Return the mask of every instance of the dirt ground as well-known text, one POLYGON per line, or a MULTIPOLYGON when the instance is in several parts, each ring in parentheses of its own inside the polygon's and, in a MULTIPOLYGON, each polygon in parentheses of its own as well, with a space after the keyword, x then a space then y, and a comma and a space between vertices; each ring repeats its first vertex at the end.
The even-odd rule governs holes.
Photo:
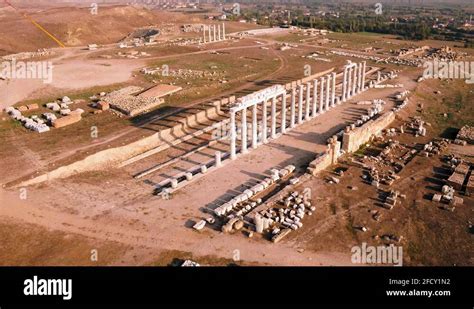
MULTIPOLYGON (((301 174, 317 154, 325 150, 328 138, 365 113, 365 109, 353 102, 383 98, 392 106, 390 97, 400 89, 372 89, 298 127, 290 133, 270 142, 179 191, 169 202, 153 195, 154 183, 132 179, 131 170, 119 169, 87 173, 26 188, 0 188, 0 243, 5 246, 0 255, 6 265, 172 265, 183 259, 193 259, 204 265, 351 265, 350 248, 362 241, 377 243, 372 236, 392 233, 404 236, 405 265, 473 265, 468 252, 472 252, 472 235, 466 229, 466 222, 472 219, 472 198, 466 197, 464 205, 452 214, 435 206, 423 196, 438 190, 432 186, 433 169, 442 165, 436 157, 426 161, 419 157, 409 164, 397 184, 397 189, 407 194, 405 201, 390 211, 381 209, 382 221, 376 222, 371 219, 369 211, 376 209, 377 193, 375 189, 360 182, 361 170, 350 167, 339 185, 330 185, 325 181, 328 171, 301 185, 311 187, 317 210, 301 230, 294 232, 281 243, 274 244, 257 236, 248 239, 243 233, 224 234, 215 226, 197 232, 190 227, 218 205, 239 193, 245 186, 267 177, 270 169, 293 164, 301 174), (368 225, 369 233, 358 232, 352 226, 361 224, 368 225), (98 262, 91 261, 91 250, 98 250, 98 262), (349 190, 347 186, 357 186, 358 190, 349 190)), ((31 134, 7 119, 2 120, 0 157, 2 184, 27 174, 103 149, 127 143, 150 133, 143 127, 130 125, 129 120, 105 113, 86 117, 80 127, 71 127, 48 138, 31 134), (95 146, 86 137, 90 126, 97 122, 104 134, 95 146)), ((222 69, 237 81, 228 86, 210 88, 198 95, 177 97, 171 107, 192 106, 207 98, 235 94, 239 96, 274 83, 283 83, 303 77, 305 64, 310 63, 314 72, 344 65, 346 58, 326 54, 332 63, 313 62, 303 57, 316 49, 305 44, 286 52, 278 51, 272 38, 261 38, 268 50, 253 40, 226 43, 218 49, 227 53, 213 65, 208 54, 212 47, 179 55, 170 65, 185 68, 192 60, 201 59, 200 68, 211 65, 221 66, 237 55, 245 57, 222 69), (247 78, 243 69, 235 66, 243 60, 258 74, 247 78)), ((422 72, 418 69, 404 69, 397 81, 413 92, 409 108, 402 116, 407 117, 417 113, 417 103, 424 103, 423 116, 432 124, 426 139, 443 134, 451 128, 473 123, 472 88, 459 82, 429 81, 419 84, 414 81, 422 72), (441 95, 433 94, 440 88, 441 95)), ((140 66, 168 63, 171 55, 156 55, 149 60, 125 61, 115 83, 120 83, 140 66)), ((61 55, 64 72, 72 72, 78 58, 88 63, 103 62, 78 49, 70 55, 61 55)), ((413 143, 413 137, 407 135, 402 137, 406 143, 413 143)), ((78 96, 90 94, 88 89, 77 91, 78 96)), ((84 88, 88 87, 89 78, 83 74, 84 88)), ((109 67, 103 66, 104 74, 110 74, 109 67)), ((203 86, 196 82, 195 87, 203 86)))

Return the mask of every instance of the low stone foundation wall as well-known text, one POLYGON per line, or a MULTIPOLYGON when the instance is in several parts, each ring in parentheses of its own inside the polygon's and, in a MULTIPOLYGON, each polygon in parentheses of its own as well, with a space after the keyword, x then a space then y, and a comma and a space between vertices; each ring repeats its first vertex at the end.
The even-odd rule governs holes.
POLYGON ((171 128, 166 129, 127 145, 110 149, 104 150, 89 156, 81 160, 65 166, 60 167, 47 173, 29 180, 22 182, 17 186, 27 186, 41 183, 50 180, 64 178, 80 173, 99 170, 103 170, 116 167, 123 162, 132 158, 138 156, 162 145, 168 144, 189 134, 187 130, 191 127, 214 118, 218 117, 222 102, 228 102, 229 98, 224 100, 213 102, 209 107, 184 119, 181 123, 171 128))
POLYGON ((342 149, 346 152, 351 153, 356 151, 373 136, 379 135, 387 126, 395 120, 395 113, 391 111, 386 113, 375 119, 370 120, 361 126, 357 127, 350 131, 343 134, 342 149))
POLYGON ((340 156, 341 142, 337 140, 336 136, 329 139, 328 148, 325 152, 318 155, 315 160, 310 163, 308 168, 308 172, 313 175, 315 175, 324 170, 330 166, 337 163, 338 157, 340 156))
POLYGON ((395 112, 390 111, 375 119, 370 120, 361 126, 344 133, 342 143, 338 141, 336 136, 331 138, 329 141, 328 148, 325 152, 318 155, 315 160, 311 162, 308 168, 308 172, 313 175, 315 175, 331 166, 332 165, 337 163, 340 153, 341 148, 347 153, 351 153, 356 151, 365 143, 370 140, 373 135, 378 135, 388 126, 395 120, 395 112))

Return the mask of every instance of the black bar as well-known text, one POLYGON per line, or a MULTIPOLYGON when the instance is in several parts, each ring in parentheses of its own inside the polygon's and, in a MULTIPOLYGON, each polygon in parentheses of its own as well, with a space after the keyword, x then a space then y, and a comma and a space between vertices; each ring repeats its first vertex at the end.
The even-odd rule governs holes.
POLYGON ((413 304, 430 306, 441 305, 445 308, 473 308, 473 290, 474 284, 472 267, 315 267, 218 267, 99 267, 95 268, 81 267, 0 267, 0 308, 7 309, 14 304, 57 305, 64 309, 71 305, 94 304, 131 304, 170 303, 195 304, 204 303, 213 304, 246 304, 250 302, 254 304, 264 304, 275 303, 292 305, 301 303, 322 304, 366 304, 370 305, 381 304, 390 305, 413 304), (72 298, 64 301, 62 296, 24 296, 25 279, 33 279, 34 275, 41 279, 72 279, 72 298), (449 291, 451 296, 387 296, 387 290, 404 290, 409 291, 414 289, 432 291, 449 291), (401 280, 424 279, 439 279, 433 284, 423 284, 402 286, 389 283, 389 279, 401 280), (447 307, 454 304, 462 306, 447 307))

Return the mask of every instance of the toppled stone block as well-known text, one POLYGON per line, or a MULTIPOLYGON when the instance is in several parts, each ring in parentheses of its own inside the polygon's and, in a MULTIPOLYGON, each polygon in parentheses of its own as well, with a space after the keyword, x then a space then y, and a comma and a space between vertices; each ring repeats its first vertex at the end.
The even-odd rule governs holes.
POLYGON ((280 241, 291 232, 291 229, 285 228, 286 229, 282 229, 279 234, 274 235, 272 238, 272 242, 277 243, 280 241))
POLYGON ((97 108, 103 111, 109 110, 110 108, 110 104, 107 102, 103 101, 99 101, 96 106, 97 106, 97 108))
POLYGON ((200 231, 198 230, 202 230, 205 227, 206 221, 204 220, 200 220, 200 221, 196 223, 193 227, 194 229, 200 231))
POLYGON ((75 113, 64 117, 56 119, 52 121, 52 126, 55 128, 59 128, 67 126, 75 123, 80 121, 82 118, 80 114, 75 113))
POLYGON ((78 108, 76 109, 72 111, 71 110, 71 114, 77 114, 82 115, 83 112, 84 114, 84 110, 80 108, 78 108))
POLYGON ((52 113, 45 113, 41 115, 48 121, 52 121, 57 119, 56 115, 52 113))
POLYGON ((46 106, 47 108, 52 110, 55 111, 59 111, 61 108, 59 104, 57 103, 47 103, 46 106))
POLYGON ((71 110, 69 109, 62 109, 61 108, 60 113, 62 116, 66 116, 70 114, 71 112, 71 110))
POLYGON ((38 104, 29 104, 28 106, 27 104, 27 109, 30 110, 37 110, 39 108, 38 104))
POLYGON ((442 195, 440 194, 434 194, 432 198, 432 201, 436 202, 440 202, 442 197, 442 195))

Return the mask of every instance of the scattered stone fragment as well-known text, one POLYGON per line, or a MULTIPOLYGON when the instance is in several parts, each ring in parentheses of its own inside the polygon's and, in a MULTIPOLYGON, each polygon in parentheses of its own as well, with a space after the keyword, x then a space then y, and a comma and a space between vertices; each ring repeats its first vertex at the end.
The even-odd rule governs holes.
POLYGON ((194 229, 200 231, 198 230, 202 230, 205 227, 206 221, 204 220, 200 220, 200 221, 196 223, 193 227, 194 229))

